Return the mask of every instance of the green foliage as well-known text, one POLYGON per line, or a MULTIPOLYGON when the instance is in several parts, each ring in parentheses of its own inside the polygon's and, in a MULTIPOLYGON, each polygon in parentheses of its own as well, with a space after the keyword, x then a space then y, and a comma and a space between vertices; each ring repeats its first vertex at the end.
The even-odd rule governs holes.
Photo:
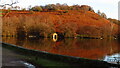
POLYGON ((74 5, 70 7, 70 10, 81 10, 80 7, 82 6, 78 5, 74 5))
POLYGON ((105 18, 106 20, 107 18, 107 17, 105 13, 101 13, 101 17, 105 18))
POLYGON ((83 5, 82 6, 78 5, 68 6, 66 3, 62 4, 56 3, 58 4, 50 4, 43 6, 36 6, 31 8, 30 10, 37 11, 43 11, 41 10, 45 11, 43 10, 51 11, 64 10, 82 10, 94 12, 93 8, 89 7, 91 6, 83 5))
POLYGON ((85 11, 89 11, 94 12, 93 8, 87 5, 81 5, 80 9, 85 11))
POLYGON ((42 11, 42 8, 40 6, 36 6, 34 7, 33 7, 29 10, 38 11, 42 11))
POLYGON ((22 11, 25 11, 27 9, 23 8, 22 11))
POLYGON ((99 9, 97 13, 99 15, 101 15, 101 13, 99 9))
POLYGON ((68 13, 70 11, 67 10, 62 13, 68 13))
POLYGON ((10 12, 11 10, 11 8, 8 8, 7 12, 10 12))
POLYGON ((107 15, 105 13, 101 13, 99 9, 97 13, 99 15, 103 18, 107 19, 107 15))
POLYGON ((59 9, 56 5, 52 4, 49 4, 45 6, 46 9, 51 10, 59 10, 59 9))
POLYGON ((34 11, 30 10, 30 13, 32 14, 36 13, 34 11))

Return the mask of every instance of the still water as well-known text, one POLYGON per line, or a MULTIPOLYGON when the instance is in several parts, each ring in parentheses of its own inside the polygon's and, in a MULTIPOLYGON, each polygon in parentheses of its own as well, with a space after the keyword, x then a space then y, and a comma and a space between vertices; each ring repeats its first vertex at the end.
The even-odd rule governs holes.
POLYGON ((120 58, 119 55, 120 57, 120 44, 118 40, 108 40, 92 39, 68 39, 60 40, 56 42, 55 42, 51 39, 24 39, 8 38, 3 38, 3 42, 14 44, 18 46, 24 47, 25 48, 37 50, 44 51, 56 54, 65 55, 79 57, 85 58, 98 60, 109 61, 109 62, 112 61, 112 63, 115 57, 118 59, 116 60, 120 60, 117 58, 120 58))

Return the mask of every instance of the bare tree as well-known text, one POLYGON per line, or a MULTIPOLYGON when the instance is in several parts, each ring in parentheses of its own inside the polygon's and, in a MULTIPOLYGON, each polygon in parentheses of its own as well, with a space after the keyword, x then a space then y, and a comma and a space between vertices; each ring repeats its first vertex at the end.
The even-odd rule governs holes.
POLYGON ((97 13, 99 15, 101 15, 101 13, 99 9, 97 13))
POLYGON ((0 5, 0 7, 4 7, 3 8, 7 5, 13 7, 13 5, 19 3, 18 1, 13 2, 13 0, 11 0, 11 3, 10 4, 6 4, 0 5))

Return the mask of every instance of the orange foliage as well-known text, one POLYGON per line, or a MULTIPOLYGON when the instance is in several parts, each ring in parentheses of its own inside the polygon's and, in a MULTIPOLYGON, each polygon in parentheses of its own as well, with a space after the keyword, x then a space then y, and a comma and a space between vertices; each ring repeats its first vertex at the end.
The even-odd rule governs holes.
POLYGON ((58 27, 65 24, 66 23, 74 23, 78 26, 76 28, 78 29, 75 31, 77 34, 86 35, 86 34, 88 35, 103 36, 101 37, 105 36, 106 36, 106 37, 111 35, 116 36, 118 31, 118 25, 110 22, 110 21, 104 18, 103 18, 97 14, 93 12, 89 11, 79 10, 70 10, 66 13, 64 13, 64 10, 58 10, 60 11, 46 12, 36 12, 32 13, 29 11, 14 11, 8 12, 10 13, 6 16, 4 17, 10 17, 17 16, 15 17, 24 16, 40 16, 42 15, 46 16, 50 16, 49 17, 53 23, 54 23, 56 32, 62 32, 58 27))

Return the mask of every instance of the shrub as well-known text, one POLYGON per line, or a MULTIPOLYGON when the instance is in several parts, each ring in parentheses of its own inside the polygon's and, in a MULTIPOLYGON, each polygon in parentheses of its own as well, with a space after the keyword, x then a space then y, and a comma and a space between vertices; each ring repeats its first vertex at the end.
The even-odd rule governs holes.
POLYGON ((44 15, 42 16, 41 14, 41 16, 27 17, 25 23, 26 28, 28 37, 30 35, 42 37, 47 37, 52 33, 54 32, 54 28, 53 24, 49 19, 48 21, 49 18, 48 17, 50 16, 46 17, 44 15), (28 19, 29 19, 29 20, 28 21, 28 19), (28 24, 28 22, 29 22, 29 23, 28 24))
POLYGON ((78 5, 74 5, 69 8, 72 10, 80 10, 80 7, 82 6, 78 5))
POLYGON ((46 9, 51 10, 55 10, 55 11, 60 9, 58 8, 57 7, 57 6, 53 4, 49 4, 45 6, 46 9))
POLYGON ((50 16, 46 15, 48 16, 40 15, 42 16, 25 16, 11 17, 4 17, 3 20, 3 27, 4 25, 3 31, 3 35, 8 35, 6 34, 13 35, 17 35, 19 37, 24 37, 32 35, 32 36, 47 37, 54 32, 55 32, 54 25, 50 19, 48 17, 50 16))
POLYGON ((27 9, 23 8, 22 11, 25 11, 27 9))
POLYGON ((89 6, 85 5, 79 6, 81 5, 77 5, 69 6, 65 3, 63 4, 56 3, 58 4, 50 4, 43 6, 39 6, 31 7, 33 8, 29 10, 40 11, 44 10, 42 11, 48 10, 46 11, 51 11, 64 10, 82 10, 94 12, 93 8, 89 6))
POLYGON ((24 26, 20 25, 16 28, 16 35, 19 37, 26 37, 26 32, 24 26))
POLYGON ((101 13, 99 9, 97 13, 99 15, 101 15, 101 13))
POLYGON ((62 24, 58 27, 59 31, 61 31, 61 32, 64 36, 65 37, 75 37, 76 32, 77 28, 77 24, 71 22, 67 23, 69 22, 62 24))
POLYGON ((11 10, 11 8, 8 8, 7 12, 10 12, 11 10))
POLYGON ((42 8, 40 6, 36 6, 34 7, 33 7, 29 10, 38 11, 42 11, 42 8))
POLYGON ((105 13, 101 13, 101 17, 105 18, 106 20, 107 18, 107 17, 105 13))
POLYGON ((32 14, 36 13, 34 11, 30 10, 30 13, 32 14))
POLYGON ((70 11, 67 10, 65 11, 62 12, 64 13, 68 13, 70 11))
POLYGON ((107 19, 112 23, 114 23, 120 25, 120 21, 115 19, 109 18, 107 19))

